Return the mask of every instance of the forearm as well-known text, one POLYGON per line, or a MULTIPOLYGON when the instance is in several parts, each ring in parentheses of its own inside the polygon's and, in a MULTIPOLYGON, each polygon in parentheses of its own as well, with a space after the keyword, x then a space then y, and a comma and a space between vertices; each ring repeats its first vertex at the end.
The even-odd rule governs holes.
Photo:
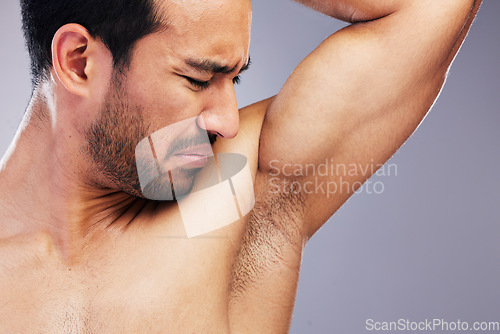
MULTIPOLYGON (((412 3, 422 1, 420 0, 294 0, 313 9, 335 18, 352 23, 375 20, 387 16, 396 12, 406 6, 411 6, 412 3)), ((457 3, 462 2, 473 2, 473 0, 455 0, 457 3)))
POLYGON ((335 18, 348 22, 354 23, 354 22, 374 20, 388 15, 396 11, 406 3, 412 0, 295 0, 313 9, 335 18))
MULTIPOLYGON (((416 66, 409 64, 404 68, 413 68, 418 72, 426 76, 426 70, 430 73, 439 73, 440 69, 431 65, 436 64, 445 72, 461 46, 480 7, 482 0, 336 0, 296 0, 329 15, 352 23, 371 21, 371 22, 351 27, 337 35, 346 35, 348 41, 363 35, 362 46, 365 40, 376 40, 378 44, 383 44, 386 49, 391 51, 386 54, 388 63, 393 63, 403 59, 402 55, 412 50, 407 56, 416 66)), ((401 73, 409 74, 406 69, 401 68, 401 73)), ((380 50, 379 55, 387 51, 380 50)), ((378 52, 374 49, 371 54, 378 52)))

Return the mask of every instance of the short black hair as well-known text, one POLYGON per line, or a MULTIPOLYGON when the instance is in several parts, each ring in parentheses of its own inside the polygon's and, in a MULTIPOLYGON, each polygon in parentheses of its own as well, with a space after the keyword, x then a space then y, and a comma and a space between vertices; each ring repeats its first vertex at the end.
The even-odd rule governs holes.
POLYGON ((98 38, 105 44, 112 54, 115 68, 124 68, 130 64, 132 50, 136 41, 149 34, 166 28, 166 23, 155 0, 20 0, 24 35, 31 62, 31 68, 32 82, 35 87, 45 77, 52 64, 51 44, 54 36, 58 29, 66 24, 73 23, 79 24, 86 28, 93 39, 98 38))

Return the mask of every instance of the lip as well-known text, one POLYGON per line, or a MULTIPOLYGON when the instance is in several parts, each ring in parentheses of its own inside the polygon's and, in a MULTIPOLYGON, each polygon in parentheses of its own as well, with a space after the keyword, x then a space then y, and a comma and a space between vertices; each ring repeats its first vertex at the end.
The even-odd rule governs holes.
POLYGON ((208 160, 208 156, 213 155, 211 145, 207 144, 203 144, 176 151, 173 157, 183 168, 202 168, 207 164, 208 160))
POLYGON ((207 156, 212 155, 212 148, 210 144, 201 144, 203 145, 198 145, 186 148, 179 150, 174 153, 174 156, 182 156, 186 155, 191 156, 191 155, 198 156, 207 156))

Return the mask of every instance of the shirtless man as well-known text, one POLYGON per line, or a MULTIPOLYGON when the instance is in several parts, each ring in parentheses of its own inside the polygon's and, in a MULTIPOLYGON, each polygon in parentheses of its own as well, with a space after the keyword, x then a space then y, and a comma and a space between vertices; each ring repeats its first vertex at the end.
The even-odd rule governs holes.
MULTIPOLYGON (((299 65, 278 95, 238 111, 233 86, 239 73, 248 67, 251 11, 249 0, 184 0, 118 1, 109 6, 99 1, 74 1, 70 8, 60 5, 63 1, 22 0, 24 26, 32 61, 33 97, 15 139, 0 166, 0 333, 286 333, 290 325, 303 245, 373 171, 369 167, 363 175, 288 174, 286 166, 319 166, 327 161, 333 165, 385 163, 411 134, 430 108, 443 85, 447 71, 466 34, 481 2, 472 0, 303 0, 304 4, 333 17, 355 23, 329 37, 299 65), (238 221, 197 237, 187 237, 178 201, 153 201, 143 197, 135 159, 136 148, 143 139, 160 130, 194 117, 198 130, 207 132, 214 153, 237 153, 247 158, 255 200, 252 212, 238 221), (331 197, 307 187, 314 181, 340 183, 340 178, 353 186, 331 197), (276 191, 276 177, 283 184, 292 185, 297 191, 276 191)), ((197 174, 183 173, 181 184, 193 186, 204 173, 196 168, 197 174)), ((192 159, 195 154, 188 152, 182 159, 192 159)), ((194 133, 177 133, 189 139, 194 133)))

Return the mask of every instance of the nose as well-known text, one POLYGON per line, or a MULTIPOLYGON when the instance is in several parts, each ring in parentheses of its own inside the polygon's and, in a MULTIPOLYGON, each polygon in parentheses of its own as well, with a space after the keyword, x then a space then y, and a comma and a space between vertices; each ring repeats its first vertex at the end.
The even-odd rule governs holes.
POLYGON ((222 85, 208 94, 206 103, 204 109, 200 115, 198 125, 209 133, 217 134, 226 139, 234 138, 237 135, 239 127, 239 114, 234 86, 232 82, 220 83, 222 85))

